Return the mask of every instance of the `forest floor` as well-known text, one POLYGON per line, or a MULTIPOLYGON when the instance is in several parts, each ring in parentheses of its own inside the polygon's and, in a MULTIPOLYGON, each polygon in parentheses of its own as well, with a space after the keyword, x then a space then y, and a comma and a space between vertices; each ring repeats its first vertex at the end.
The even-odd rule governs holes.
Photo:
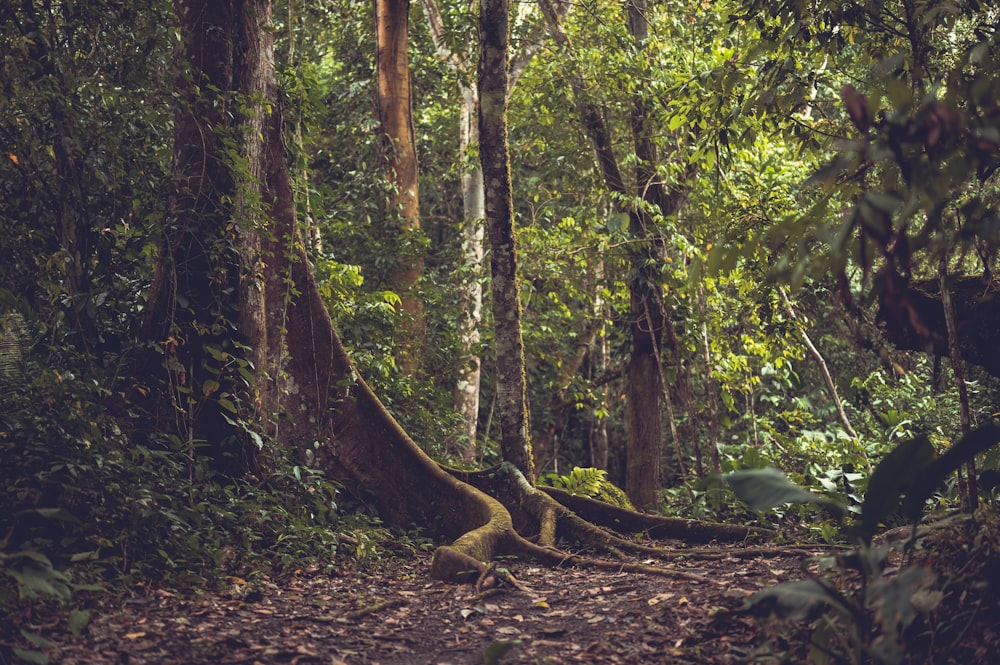
POLYGON ((758 626, 753 618, 730 613, 757 590, 800 576, 801 548, 748 558, 737 546, 718 546, 718 559, 701 559, 666 565, 701 577, 700 581, 633 573, 612 573, 575 568, 549 569, 515 561, 507 562, 523 589, 505 585, 479 593, 470 585, 461 586, 429 580, 429 554, 393 559, 372 568, 328 574, 303 570, 280 578, 258 577, 249 581, 233 577, 223 581, 224 592, 182 592, 144 586, 117 600, 96 597, 91 619, 78 636, 69 631, 65 617, 56 614, 22 617, 21 628, 49 640, 50 646, 41 650, 55 662, 71 665, 157 663, 167 665, 259 663, 336 664, 625 663, 665 662, 707 664, 745 662, 758 640, 758 626))
MULTIPOLYGON (((214 592, 199 587, 186 591, 144 584, 116 596, 106 592, 82 599, 90 609, 89 621, 77 621, 73 632, 66 609, 30 603, 21 615, 0 619, 0 665, 22 661, 13 658, 11 648, 31 649, 24 634, 38 636, 32 661, 69 665, 204 664, 380 665, 558 663, 665 663, 710 665, 768 661, 765 634, 777 650, 790 649, 796 658, 805 657, 809 636, 803 625, 760 624, 739 610, 750 595, 779 583, 804 578, 802 562, 812 554, 831 553, 822 547, 754 549, 741 545, 689 548, 680 543, 662 541, 658 545, 684 558, 665 566, 686 574, 684 578, 625 572, 618 573, 575 568, 546 569, 521 561, 503 561, 522 588, 507 584, 478 593, 474 587, 430 580, 430 554, 419 551, 332 573, 304 569, 273 577, 259 572, 249 579, 227 577, 217 581, 214 592)), ((916 559, 940 577, 938 603, 925 622, 916 621, 908 632, 905 662, 995 664, 1000 640, 1000 521, 953 525, 918 541, 916 559)), ((889 582, 876 604, 888 602, 906 588, 889 582)), ((866 596, 855 578, 840 589, 850 597, 866 596)), ((882 570, 889 580, 900 570, 898 559, 882 570)))

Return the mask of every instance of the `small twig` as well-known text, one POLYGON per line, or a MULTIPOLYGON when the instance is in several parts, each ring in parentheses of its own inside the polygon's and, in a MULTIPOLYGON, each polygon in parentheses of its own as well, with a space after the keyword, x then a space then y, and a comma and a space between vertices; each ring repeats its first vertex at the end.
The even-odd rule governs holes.
POLYGON ((369 615, 374 614, 386 609, 399 606, 405 604, 406 600, 400 597, 381 601, 353 611, 349 612, 344 615, 343 619, 347 621, 355 621, 369 615))

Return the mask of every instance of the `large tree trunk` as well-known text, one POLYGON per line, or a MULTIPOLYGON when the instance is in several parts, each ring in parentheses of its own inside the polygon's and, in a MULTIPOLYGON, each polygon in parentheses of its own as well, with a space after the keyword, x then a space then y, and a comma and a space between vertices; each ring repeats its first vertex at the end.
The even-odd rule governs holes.
POLYGON ((375 0, 377 104, 381 126, 388 144, 386 148, 389 178, 394 190, 389 198, 390 208, 387 212, 390 219, 399 216, 403 250, 402 265, 393 273, 393 288, 399 293, 404 317, 402 327, 404 332, 399 351, 400 365, 411 374, 418 369, 421 342, 424 330, 423 303, 417 291, 417 283, 423 270, 423 260, 414 250, 410 235, 420 230, 418 172, 418 165, 412 120, 410 78, 407 50, 410 0, 375 0))
POLYGON ((239 444, 239 429, 232 424, 248 413, 245 386, 236 369, 246 362, 235 328, 238 324, 240 276, 244 268, 238 250, 238 239, 248 231, 235 214, 236 170, 223 145, 238 132, 234 103, 234 50, 230 47, 236 33, 234 9, 225 3, 176 0, 183 40, 179 55, 182 74, 178 76, 179 103, 175 115, 175 140, 173 156, 174 191, 163 228, 160 253, 143 325, 143 339, 160 351, 143 360, 140 378, 159 377, 154 421, 158 427, 173 432, 193 450, 197 441, 205 441, 218 471, 235 476, 247 467, 249 449, 239 444))
MULTIPOLYGON (((254 404, 264 411, 278 413, 274 444, 294 447, 311 464, 344 481, 350 489, 373 492, 378 510, 387 523, 404 527, 417 524, 454 542, 436 550, 431 573, 439 579, 488 582, 486 561, 501 553, 527 555, 549 565, 584 564, 609 570, 642 570, 675 576, 693 577, 682 572, 620 562, 588 560, 531 543, 520 534, 537 535, 543 545, 554 545, 557 525, 564 535, 611 553, 633 552, 651 556, 658 553, 578 518, 550 496, 536 490, 511 463, 480 473, 451 472, 434 463, 399 427, 355 371, 333 327, 313 275, 295 219, 291 184, 282 139, 282 116, 274 70, 270 0, 252 0, 235 6, 233 13, 215 12, 212 0, 191 0, 177 7, 185 25, 186 52, 212 52, 225 66, 212 68, 217 61, 192 60, 198 82, 205 87, 225 83, 214 77, 231 75, 231 61, 244 68, 233 80, 236 88, 216 87, 233 93, 251 107, 239 136, 244 156, 257 162, 249 167, 256 180, 244 174, 229 183, 220 179, 204 212, 204 228, 191 221, 180 229, 166 228, 167 240, 183 240, 184 254, 167 241, 158 278, 171 283, 173 297, 157 296, 180 310, 182 300, 217 297, 210 285, 195 280, 205 275, 208 257, 192 253, 195 238, 214 237, 218 201, 253 201, 249 188, 238 195, 234 182, 259 189, 261 226, 224 236, 232 242, 226 249, 260 248, 254 269, 235 273, 246 281, 235 292, 263 289, 261 296, 237 301, 240 306, 259 310, 239 317, 246 337, 262 347, 268 376, 268 393, 254 404), (199 49, 207 36, 219 36, 218 50, 199 49), (200 262, 178 262, 178 256, 198 258, 200 262), (215 196, 228 185, 228 196, 215 196)), ((187 141, 186 127, 178 128, 179 149, 191 151, 188 163, 206 163, 213 154, 187 141)), ((744 538, 753 530, 710 529, 705 537, 744 538)), ((153 319, 180 331, 190 328, 186 320, 153 319)), ((224 328, 230 341, 235 346, 233 328, 224 328)), ((673 533, 679 537, 691 530, 689 525, 673 533)), ((216 112, 210 99, 204 113, 216 112)), ((607 519, 622 522, 618 512, 607 519)), ((644 521, 642 529, 657 526, 644 521)))
POLYGON ((479 119, 480 157, 485 185, 485 198, 491 265, 498 404, 501 428, 501 449, 503 457, 530 479, 534 478, 527 411, 524 351, 521 329, 521 306, 517 270, 516 245, 509 148, 507 141, 507 114, 509 25, 507 0, 480 0, 480 52, 478 84, 480 104, 479 119))

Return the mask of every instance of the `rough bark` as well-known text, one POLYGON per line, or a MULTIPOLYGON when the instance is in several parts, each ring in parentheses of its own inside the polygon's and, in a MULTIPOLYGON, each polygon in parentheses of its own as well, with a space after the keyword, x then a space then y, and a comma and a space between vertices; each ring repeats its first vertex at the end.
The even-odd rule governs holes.
POLYGON ((468 64, 467 59, 448 49, 445 38, 445 30, 438 6, 434 0, 420 0, 427 15, 435 50, 459 80, 460 103, 459 162, 462 170, 461 183, 463 206, 463 217, 460 225, 462 269, 467 275, 457 292, 459 304, 457 325, 461 344, 461 357, 453 394, 455 409, 463 418, 465 425, 465 440, 460 443, 456 452, 463 462, 470 463, 475 459, 481 387, 480 328, 482 321, 483 292, 482 275, 485 247, 485 209, 483 175, 479 159, 471 159, 471 149, 479 144, 478 111, 478 87, 470 82, 472 66, 468 64))
POLYGON ((487 224, 490 252, 498 402, 501 430, 501 450, 504 459, 515 466, 530 479, 534 478, 527 412, 524 352, 521 328, 521 306, 517 271, 516 240, 514 230, 514 213, 506 116, 508 80, 509 24, 507 0, 481 0, 479 13, 480 55, 478 70, 480 157, 483 173, 487 224))
POLYGON ((386 141, 385 151, 393 190, 389 198, 389 217, 398 216, 401 226, 400 235, 405 249, 401 264, 392 275, 393 285, 401 299, 403 339, 399 349, 399 361, 404 370, 411 373, 418 370, 421 341, 424 333, 423 304, 417 292, 417 283, 423 271, 423 261, 405 240, 420 229, 418 166, 412 119, 410 77, 408 60, 409 0, 375 0, 377 104, 379 119, 386 141))
MULTIPOLYGON (((618 561, 596 561, 530 542, 521 534, 540 535, 548 545, 560 534, 615 556, 625 552, 664 555, 658 550, 637 544, 579 518, 553 498, 533 488, 527 478, 510 463, 476 474, 449 471, 437 465, 404 433, 354 369, 335 331, 318 289, 295 220, 292 190, 282 139, 282 116, 274 72, 269 0, 251 0, 230 15, 199 11, 187 15, 207 19, 202 35, 222 31, 216 22, 224 20, 233 54, 241 54, 241 63, 251 69, 235 79, 241 94, 253 88, 261 94, 247 103, 262 105, 247 121, 259 130, 259 144, 247 143, 243 148, 258 161, 258 186, 267 233, 259 232, 255 240, 261 252, 259 271, 239 273, 265 292, 253 305, 264 307, 263 315, 239 320, 248 326, 263 326, 269 376, 283 379, 268 383, 279 423, 275 444, 294 447, 309 462, 341 480, 353 491, 367 490, 386 523, 404 527, 419 524, 433 534, 453 541, 435 552, 431 573, 437 578, 462 582, 488 581, 486 561, 502 553, 529 556, 547 565, 584 565, 607 570, 637 570, 690 579, 702 579, 693 573, 618 561)), ((196 295, 205 284, 194 284, 185 272, 203 267, 169 261, 177 254, 165 254, 164 262, 172 268, 172 283, 192 292, 176 292, 177 299, 196 295)), ((237 236, 242 243, 249 234, 237 236)))
POLYGON ((242 175, 226 155, 224 143, 238 134, 234 69, 237 7, 222 3, 177 0, 175 7, 181 24, 182 45, 179 51, 178 102, 175 118, 173 165, 174 191, 163 228, 160 253, 143 325, 143 339, 160 350, 141 360, 140 379, 144 382, 155 376, 154 422, 192 446, 198 441, 206 441, 217 471, 237 476, 250 464, 251 449, 238 444, 240 431, 232 424, 236 416, 246 415, 244 384, 235 370, 245 359, 234 328, 238 325, 240 277, 245 267, 239 255, 239 239, 248 230, 235 215, 236 180, 242 175))

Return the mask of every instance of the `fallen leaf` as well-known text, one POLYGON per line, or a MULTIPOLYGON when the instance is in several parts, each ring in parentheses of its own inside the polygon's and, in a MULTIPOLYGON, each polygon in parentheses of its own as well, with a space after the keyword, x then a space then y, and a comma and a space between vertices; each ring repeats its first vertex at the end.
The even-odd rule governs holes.
POLYGON ((140 631, 138 632, 128 633, 124 636, 126 639, 133 640, 146 636, 147 633, 144 631, 140 631))

